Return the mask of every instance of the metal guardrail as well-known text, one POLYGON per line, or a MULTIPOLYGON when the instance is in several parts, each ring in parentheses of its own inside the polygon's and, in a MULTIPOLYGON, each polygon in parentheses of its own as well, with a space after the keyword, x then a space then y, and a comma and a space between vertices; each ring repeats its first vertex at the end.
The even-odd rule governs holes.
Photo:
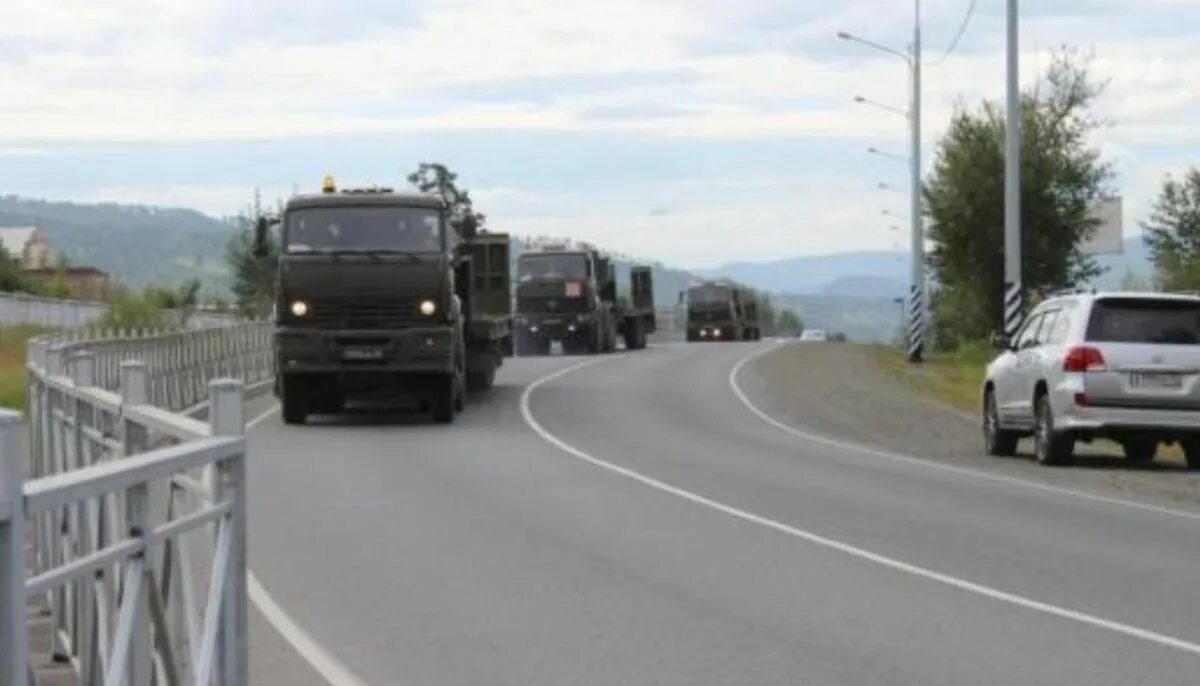
POLYGON ((64 337, 46 336, 31 340, 28 347, 27 359, 39 362, 52 373, 61 373, 72 356, 81 351, 89 351, 95 355, 95 375, 93 383, 100 388, 111 391, 118 389, 120 364, 126 360, 140 360, 147 364, 150 388, 149 403, 178 413, 207 400, 208 380, 223 377, 239 378, 250 385, 271 379, 274 373, 270 322, 255 321, 194 331, 125 333, 76 331, 64 337))
POLYGON ((23 684, 27 678, 27 601, 44 604, 52 620, 52 655, 57 662, 70 665, 80 684, 243 686, 247 684, 244 394, 246 382, 270 378, 269 326, 255 323, 220 329, 173 334, 68 341, 45 338, 29 343, 26 453, 18 452, 19 416, 0 411, 0 684, 23 684), (174 412, 201 403, 203 390, 208 398, 208 423, 174 412), (33 560, 24 560, 27 530, 34 534, 33 560))
MULTIPOLYGON (((108 304, 101 302, 51 298, 12 292, 0 293, 0 324, 23 324, 62 329, 90 326, 100 321, 108 310, 108 304)), ((180 312, 172 311, 167 314, 177 324, 189 329, 198 329, 230 325, 236 321, 236 317, 231 314, 209 311, 191 311, 185 318, 180 312)))

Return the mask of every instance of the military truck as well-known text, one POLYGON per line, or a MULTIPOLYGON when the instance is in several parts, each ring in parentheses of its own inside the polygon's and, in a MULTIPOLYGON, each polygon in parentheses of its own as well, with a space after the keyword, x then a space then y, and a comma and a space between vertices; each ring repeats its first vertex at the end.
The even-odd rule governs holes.
POLYGON ((416 400, 438 423, 450 423, 464 406, 464 391, 489 388, 512 342, 508 235, 467 230, 451 221, 450 209, 441 196, 383 188, 339 190, 328 177, 320 193, 292 197, 277 219, 260 218, 257 224, 256 249, 265 254, 268 226, 279 223, 281 236, 274 341, 277 369, 277 390, 286 424, 302 424, 311 413, 338 413, 349 399, 406 396, 416 400))
POLYGON ((609 258, 590 248, 569 248, 561 246, 544 246, 541 250, 522 254, 517 262, 516 305, 515 328, 518 353, 524 355, 548 355, 554 342, 560 342, 564 352, 571 354, 613 352, 619 336, 628 350, 644 349, 649 334, 655 331, 656 325, 651 271, 649 267, 632 267, 630 271, 630 288, 627 296, 618 298, 615 266, 609 258))
POLYGON ((758 303, 755 295, 749 290, 731 283, 711 281, 692 285, 686 292, 684 298, 687 309, 687 332, 686 337, 689 342, 704 341, 728 341, 759 340, 761 336, 761 327, 758 320, 758 303))

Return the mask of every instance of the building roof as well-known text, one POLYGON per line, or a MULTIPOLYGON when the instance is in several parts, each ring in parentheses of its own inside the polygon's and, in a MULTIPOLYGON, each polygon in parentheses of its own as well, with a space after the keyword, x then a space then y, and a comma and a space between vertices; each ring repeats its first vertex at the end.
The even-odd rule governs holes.
POLYGON ((61 273, 67 276, 89 276, 94 275, 107 277, 110 276, 108 272, 92 266, 72 266, 74 267, 57 268, 53 267, 30 269, 23 270, 23 273, 34 276, 56 276, 61 273))
POLYGON ((37 229, 36 227, 29 226, 25 227, 6 227, 0 228, 0 242, 11 257, 20 258, 24 253, 25 247, 33 237, 37 229))

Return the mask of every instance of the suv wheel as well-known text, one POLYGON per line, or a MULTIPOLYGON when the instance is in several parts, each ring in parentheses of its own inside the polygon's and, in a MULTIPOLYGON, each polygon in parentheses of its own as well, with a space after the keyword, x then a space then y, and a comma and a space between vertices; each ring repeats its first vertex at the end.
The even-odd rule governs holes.
POLYGON ((1181 441, 1185 456, 1187 468, 1194 471, 1200 471, 1200 436, 1191 436, 1181 441))
POLYGON ((1035 402, 1036 412, 1036 423, 1034 435, 1035 447, 1035 455, 1038 462, 1044 465, 1062 465, 1070 462, 1074 447, 1074 436, 1055 429, 1053 412, 1050 401, 1047 395, 1043 393, 1038 396, 1035 402))
POLYGON ((1005 430, 1001 428, 995 396, 993 390, 988 390, 985 396, 984 405, 983 428, 985 450, 988 455, 995 456, 1013 456, 1016 452, 1019 436, 1014 432, 1005 430))
POLYGON ((1137 464, 1143 464, 1151 462, 1154 458, 1157 452, 1158 444, 1156 440, 1140 436, 1125 437, 1121 442, 1125 457, 1129 462, 1137 464))

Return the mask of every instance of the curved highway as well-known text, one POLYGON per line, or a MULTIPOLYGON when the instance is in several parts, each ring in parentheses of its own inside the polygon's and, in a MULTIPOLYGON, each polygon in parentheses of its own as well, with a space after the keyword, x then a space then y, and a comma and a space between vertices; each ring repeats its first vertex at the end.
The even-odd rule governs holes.
MULTIPOLYGON (((474 402, 455 427, 432 426, 419 416, 353 415, 286 429, 274 416, 252 429, 251 566, 265 591, 311 639, 305 654, 342 665, 345 684, 465 684, 1195 684, 1200 673, 1200 515, 1137 507, 939 468, 781 429, 748 407, 763 383, 749 357, 768 352, 769 344, 668 346, 612 357, 519 359, 508 362, 488 402, 474 402)), ((254 683, 272 684, 270 669, 260 667, 254 683)))

